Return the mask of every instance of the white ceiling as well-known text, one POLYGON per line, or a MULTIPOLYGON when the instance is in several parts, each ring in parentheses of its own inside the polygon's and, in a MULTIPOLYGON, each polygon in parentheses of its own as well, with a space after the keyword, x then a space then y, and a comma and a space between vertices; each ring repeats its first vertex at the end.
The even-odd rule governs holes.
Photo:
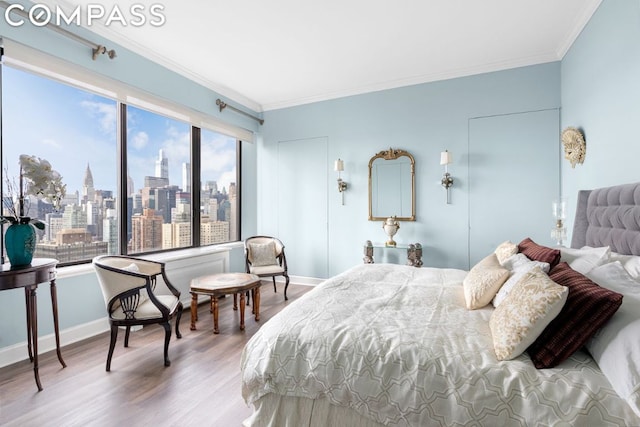
MULTIPOLYGON (((91 30, 214 90, 223 96, 257 111, 263 111, 378 90, 560 60, 564 55, 602 0, 221 0, 161 0, 142 3, 163 5, 166 22, 163 26, 123 26, 116 22, 108 26, 94 23, 91 30)), ((115 3, 130 19, 129 6, 141 1, 101 0, 99 4, 111 11, 115 3)), ((87 2, 79 0, 43 1, 71 9, 87 2)))

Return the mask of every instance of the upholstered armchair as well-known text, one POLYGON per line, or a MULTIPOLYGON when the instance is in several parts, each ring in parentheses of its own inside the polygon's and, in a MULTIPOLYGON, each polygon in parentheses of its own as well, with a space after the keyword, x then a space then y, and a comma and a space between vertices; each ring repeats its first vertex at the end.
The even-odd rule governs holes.
POLYGON ((274 237, 266 236, 254 236, 245 239, 245 256, 246 272, 261 277, 271 277, 273 281, 274 291, 277 293, 275 276, 282 276, 285 278, 284 299, 288 301, 287 292, 289 280, 286 257, 285 255, 284 246, 280 240, 274 237))
POLYGON ((110 343, 106 365, 106 371, 110 371, 111 361, 115 346, 119 327, 126 327, 124 347, 128 347, 131 326, 159 324, 165 328, 164 353, 164 366, 170 366, 170 361, 168 357, 168 349, 171 336, 171 329, 170 320, 175 317, 175 331, 177 338, 181 338, 179 327, 183 306, 179 299, 181 293, 173 287, 166 275, 164 263, 124 256, 114 256, 104 255, 92 259, 104 298, 111 328, 110 343))

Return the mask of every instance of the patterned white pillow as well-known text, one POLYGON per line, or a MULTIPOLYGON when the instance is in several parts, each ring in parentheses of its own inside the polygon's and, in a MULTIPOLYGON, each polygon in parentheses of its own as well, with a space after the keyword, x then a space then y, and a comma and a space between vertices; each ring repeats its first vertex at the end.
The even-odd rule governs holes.
POLYGON ((520 355, 531 345, 547 326, 560 312, 566 301, 568 294, 568 288, 557 284, 550 279, 538 266, 524 275, 501 304, 495 309, 491 315, 489 324, 492 334, 495 354, 498 360, 510 360, 520 355))
POLYGON ((251 254, 251 264, 256 267, 261 266, 273 265, 277 264, 276 255, 276 251, 275 242, 271 241, 267 243, 249 243, 249 246, 251 254))
POLYGON ((509 276, 509 271, 505 268, 501 266, 495 253, 492 253, 476 264, 469 272, 463 281, 463 286, 466 305, 468 309, 477 309, 486 306, 492 299, 509 276))
POLYGON ((498 246, 494 252, 496 255, 498 260, 501 265, 508 259, 514 255, 518 253, 518 248, 517 244, 513 243, 510 241, 505 241, 498 246))
POLYGON ((550 269, 550 265, 547 262, 533 261, 526 257, 524 254, 518 253, 507 259, 503 264, 504 267, 511 271, 511 275, 497 292, 492 301, 493 307, 498 307, 517 283, 522 279, 525 274, 535 267, 539 267, 544 273, 548 273, 550 269))

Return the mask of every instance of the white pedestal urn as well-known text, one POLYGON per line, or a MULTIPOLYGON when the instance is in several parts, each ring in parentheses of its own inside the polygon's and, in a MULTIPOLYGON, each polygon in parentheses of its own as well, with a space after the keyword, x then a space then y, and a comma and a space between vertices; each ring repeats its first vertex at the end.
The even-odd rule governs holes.
POLYGON ((393 240, 393 236, 396 234, 400 227, 400 225, 396 219, 396 216, 393 216, 386 219, 382 227, 389 239, 385 242, 385 246, 391 247, 395 247, 397 243, 393 240))

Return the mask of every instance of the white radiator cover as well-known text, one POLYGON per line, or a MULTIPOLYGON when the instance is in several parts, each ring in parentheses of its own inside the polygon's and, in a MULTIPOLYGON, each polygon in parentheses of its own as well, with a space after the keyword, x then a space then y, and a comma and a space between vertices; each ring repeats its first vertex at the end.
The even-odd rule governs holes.
POLYGON ((190 306, 191 296, 189 292, 191 279, 201 276, 229 272, 229 251, 218 252, 179 258, 159 260, 165 262, 165 269, 167 276, 171 282, 181 293, 180 299, 185 307, 190 306))

